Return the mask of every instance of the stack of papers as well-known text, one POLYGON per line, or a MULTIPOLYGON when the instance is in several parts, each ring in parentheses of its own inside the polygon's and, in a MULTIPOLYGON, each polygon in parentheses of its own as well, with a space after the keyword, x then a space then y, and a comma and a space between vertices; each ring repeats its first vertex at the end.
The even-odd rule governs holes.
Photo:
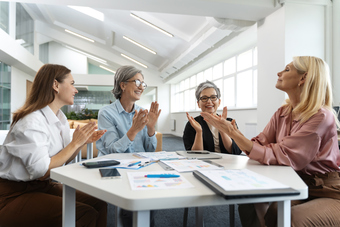
POLYGON ((253 190, 266 189, 273 189, 288 188, 288 186, 269 178, 256 173, 247 169, 228 169, 230 170, 210 171, 200 171, 200 173, 204 175, 211 180, 217 184, 222 188, 227 191, 253 190))
POLYGON ((160 152, 143 152, 135 153, 134 155, 138 157, 145 158, 147 158, 151 160, 152 161, 167 160, 171 160, 186 159, 186 157, 181 156, 175 153, 176 152, 170 152, 162 151, 160 152))
POLYGON ((222 196, 226 199, 251 198, 265 197, 274 196, 292 196, 299 195, 300 192, 290 187, 265 176, 259 174, 254 172, 247 169, 230 169, 228 170, 218 170, 198 171, 194 171, 193 175, 204 184, 211 189, 217 194, 222 196))
POLYGON ((224 167, 219 166, 200 160, 169 160, 171 161, 162 160, 161 162, 168 166, 169 167, 179 172, 188 172, 196 170, 212 170, 223 169, 224 167))
POLYGON ((158 175, 167 174, 171 174, 178 175, 178 172, 172 171, 168 171, 146 172, 141 172, 137 171, 139 172, 127 172, 130 184, 132 190, 145 190, 166 189, 179 189, 195 187, 193 185, 182 176, 171 178, 151 178, 145 177, 149 174, 160 174, 158 175))

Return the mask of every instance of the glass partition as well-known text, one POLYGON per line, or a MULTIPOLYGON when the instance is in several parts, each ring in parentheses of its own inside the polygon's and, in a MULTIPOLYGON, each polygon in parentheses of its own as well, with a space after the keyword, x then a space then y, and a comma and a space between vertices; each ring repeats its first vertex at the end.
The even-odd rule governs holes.
MULTIPOLYGON (((116 100, 111 91, 113 88, 113 86, 75 86, 79 92, 75 95, 74 100, 74 105, 64 106, 61 110, 68 116, 66 117, 71 117, 71 112, 74 117, 78 119, 82 115, 78 113, 87 114, 92 114, 95 119, 99 110, 103 107, 112 103, 116 100), (78 117, 75 116, 78 114, 78 117)), ((135 103, 145 109, 150 109, 151 102, 157 101, 157 87, 147 87, 142 94, 141 99, 135 103)))
POLYGON ((8 130, 10 125, 11 111, 10 107, 11 101, 11 67, 3 63, 0 63, 0 130, 8 130))

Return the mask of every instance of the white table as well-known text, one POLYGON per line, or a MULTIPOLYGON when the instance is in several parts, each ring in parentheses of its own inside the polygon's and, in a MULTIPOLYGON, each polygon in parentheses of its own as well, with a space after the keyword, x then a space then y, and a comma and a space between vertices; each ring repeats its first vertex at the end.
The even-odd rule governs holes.
MULTIPOLYGON (((101 178, 98 169, 87 169, 78 163, 73 164, 57 168, 51 170, 51 178, 64 183, 63 200, 63 226, 75 226, 75 189, 79 190, 112 204, 120 208, 133 211, 133 226, 149 226, 150 210, 192 207, 199 207, 196 210, 196 226, 203 226, 203 219, 201 213, 204 206, 212 206, 247 203, 271 202, 278 201, 278 226, 290 226, 290 200, 304 199, 308 197, 308 188, 291 167, 281 166, 268 166, 262 165, 255 161, 249 159, 245 156, 229 155, 225 154, 222 159, 216 159, 215 162, 224 166, 228 169, 239 169, 246 168, 263 175, 276 180, 293 188, 299 191, 301 195, 295 196, 265 197, 261 198, 248 198, 227 200, 217 195, 211 190, 194 177, 192 173, 182 173, 183 176, 192 183, 195 187, 186 189, 135 191, 131 190, 126 172, 135 170, 118 169, 123 177, 121 179, 103 180, 101 178)), ((164 170, 157 164, 153 164, 140 170, 143 171, 159 171, 164 170)), ((104 158, 113 158, 118 159, 131 158, 131 154, 112 154, 104 158)), ((118 218, 116 218, 116 224, 119 225, 118 218)), ((97 160, 104 157, 100 157, 95 159, 97 160)))

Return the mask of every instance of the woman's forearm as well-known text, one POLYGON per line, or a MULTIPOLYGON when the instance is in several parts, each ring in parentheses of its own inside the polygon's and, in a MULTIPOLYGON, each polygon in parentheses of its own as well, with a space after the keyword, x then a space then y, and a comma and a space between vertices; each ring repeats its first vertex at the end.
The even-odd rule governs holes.
POLYGON ((154 135, 155 133, 155 127, 148 127, 147 125, 147 132, 149 136, 150 137, 154 135))
POLYGON ((232 141, 230 137, 225 133, 220 133, 222 140, 223 145, 227 151, 228 153, 232 153, 232 141))
POLYGON ((203 137, 202 132, 196 132, 195 139, 193 144, 191 150, 202 150, 204 149, 203 144, 203 137))
POLYGON ((80 147, 75 151, 77 152, 73 152, 75 153, 67 160, 66 164, 70 163, 79 153, 81 148, 82 148, 82 146, 80 147))
POLYGON ((230 135, 230 136, 242 151, 246 151, 249 152, 251 151, 253 146, 253 142, 245 137, 245 136, 240 133, 236 132, 231 134, 230 135))
POLYGON ((40 178, 40 180, 44 180, 48 177, 50 176, 50 170, 54 168, 59 167, 70 161, 68 160, 71 160, 78 154, 80 147, 74 143, 72 142, 57 154, 51 157, 51 159, 48 170, 47 171, 44 176, 40 178))

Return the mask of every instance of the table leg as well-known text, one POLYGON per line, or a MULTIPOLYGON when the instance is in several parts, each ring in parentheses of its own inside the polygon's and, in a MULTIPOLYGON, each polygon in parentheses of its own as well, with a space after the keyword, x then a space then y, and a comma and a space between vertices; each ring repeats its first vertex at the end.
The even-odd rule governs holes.
POLYGON ((133 227, 145 227, 150 226, 150 211, 148 210, 146 211, 134 211, 133 214, 133 227))
POLYGON ((122 221, 120 217, 120 212, 121 208, 116 206, 115 207, 115 227, 123 227, 122 221))
POLYGON ((236 205, 233 204, 229 205, 229 217, 230 227, 234 227, 235 225, 235 206, 236 205))
POLYGON ((291 202, 290 200, 287 200, 283 201, 279 201, 278 204, 278 208, 277 212, 278 212, 277 226, 280 227, 290 227, 291 225, 291 202))
POLYGON ((81 162, 82 160, 82 151, 80 150, 76 157, 77 161, 77 162, 81 162))
POLYGON ((88 145, 87 143, 87 159, 93 159, 93 143, 89 143, 88 145))
POLYGON ((195 207, 196 215, 196 227, 202 227, 204 226, 203 211, 203 207, 195 207))
POLYGON ((70 227, 75 226, 75 216, 76 218, 75 211, 75 189, 66 185, 63 185, 63 203, 62 208, 63 214, 62 212, 63 223, 63 227, 70 227))

